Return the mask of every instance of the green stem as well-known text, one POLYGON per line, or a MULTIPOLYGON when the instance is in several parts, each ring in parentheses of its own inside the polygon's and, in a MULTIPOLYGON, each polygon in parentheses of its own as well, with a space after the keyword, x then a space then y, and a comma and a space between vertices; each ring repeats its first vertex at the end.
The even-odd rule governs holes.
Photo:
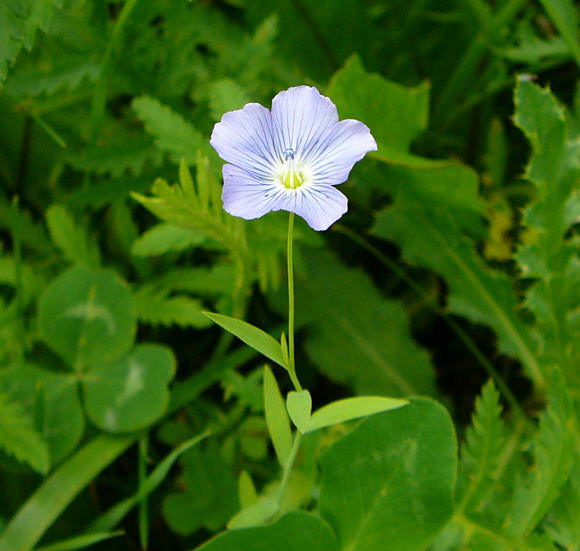
POLYGON ((287 247, 287 261, 288 283, 289 317, 288 330, 289 362, 288 371, 293 384, 297 391, 301 391, 302 388, 296 374, 295 365, 294 336, 295 314, 294 287, 293 260, 293 240, 294 218, 294 213, 289 213, 287 247))
POLYGON ((290 454, 284 467, 282 478, 279 488, 278 495, 278 504, 279 508, 282 503, 288 481, 294 465, 299 448, 301 443, 302 435, 299 431, 296 431, 293 443, 290 454))

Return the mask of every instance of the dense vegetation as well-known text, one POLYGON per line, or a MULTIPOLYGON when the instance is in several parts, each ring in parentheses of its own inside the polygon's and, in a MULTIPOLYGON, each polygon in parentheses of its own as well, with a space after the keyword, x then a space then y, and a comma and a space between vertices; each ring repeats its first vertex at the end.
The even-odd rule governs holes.
POLYGON ((579 327, 580 266, 577 254, 580 107, 578 17, 572 0, 191 0, 1 0, 0 13, 0 550, 173 549, 313 551, 580 550, 579 327), (221 208, 221 161, 208 142, 213 126, 225 113, 254 101, 268 106, 276 92, 298 84, 314 85, 337 105, 340 116, 368 124, 380 148, 357 165, 341 189, 349 198, 349 212, 327 232, 315 232, 298 218, 295 227, 296 365, 301 384, 312 394, 314 414, 310 417, 309 395, 293 392, 287 375, 286 213, 277 211, 252 222, 232 217, 221 208), (408 405, 381 412, 401 402, 364 402, 367 420, 337 406, 326 418, 315 411, 334 400, 365 395, 409 399, 408 405), (228 326, 252 346, 248 347, 212 322, 205 309, 244 320, 267 331, 276 341, 244 325, 228 326))

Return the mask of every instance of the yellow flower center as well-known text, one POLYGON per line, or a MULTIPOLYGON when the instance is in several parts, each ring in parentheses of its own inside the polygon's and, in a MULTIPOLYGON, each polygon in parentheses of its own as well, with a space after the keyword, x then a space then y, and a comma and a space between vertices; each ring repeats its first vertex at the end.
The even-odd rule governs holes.
POLYGON ((284 151, 284 161, 283 169, 281 173, 281 181, 284 187, 288 189, 295 189, 301 186, 305 183, 306 177, 305 172, 298 166, 294 157, 294 152, 290 147, 284 151))

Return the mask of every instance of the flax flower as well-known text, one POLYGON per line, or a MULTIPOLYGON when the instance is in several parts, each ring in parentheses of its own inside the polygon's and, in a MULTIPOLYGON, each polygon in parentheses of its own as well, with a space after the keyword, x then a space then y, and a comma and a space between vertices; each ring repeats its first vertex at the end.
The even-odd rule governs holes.
POLYGON ((325 230, 347 211, 347 198, 334 187, 346 181, 354 164, 363 158, 367 152, 376 150, 377 146, 368 127, 361 122, 350 119, 339 121, 336 107, 330 99, 321 95, 315 87, 298 86, 279 93, 273 98, 271 111, 258 103, 249 103, 241 109, 224 114, 221 121, 215 125, 210 143, 227 163, 223 168, 224 185, 222 195, 225 210, 232 215, 247 219, 258 218, 271 211, 285 210, 301 216, 315 231, 325 230))

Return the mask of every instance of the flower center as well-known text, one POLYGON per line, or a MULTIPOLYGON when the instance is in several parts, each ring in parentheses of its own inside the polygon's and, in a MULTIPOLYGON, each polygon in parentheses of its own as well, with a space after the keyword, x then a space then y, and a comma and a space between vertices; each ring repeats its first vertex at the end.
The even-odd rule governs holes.
POLYGON ((280 177, 281 177, 281 182, 286 189, 295 189, 303 185, 306 179, 305 173, 298 165, 295 159, 294 149, 288 148, 283 151, 284 162, 280 177))

